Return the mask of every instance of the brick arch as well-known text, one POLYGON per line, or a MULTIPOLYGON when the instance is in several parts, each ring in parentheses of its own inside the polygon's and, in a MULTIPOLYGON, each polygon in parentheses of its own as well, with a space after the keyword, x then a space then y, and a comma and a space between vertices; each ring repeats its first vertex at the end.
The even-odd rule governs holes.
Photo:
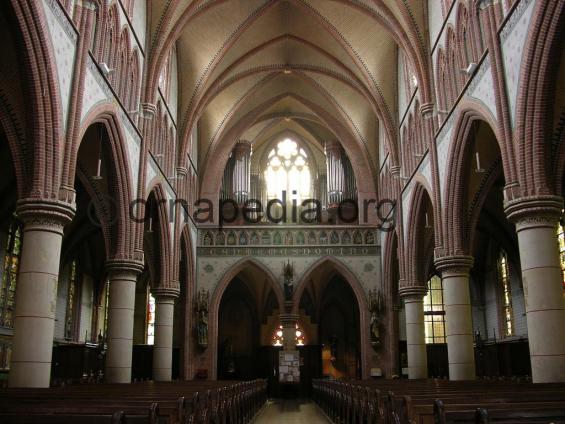
MULTIPOLYGON (((195 347, 193 329, 193 308, 194 296, 196 288, 196 267, 194 259, 194 253, 190 229, 188 225, 184 225, 180 234, 180 244, 182 244, 187 256, 183 258, 186 269, 186 273, 185 302, 184 306, 185 316, 181 317, 184 321, 184 333, 180 371, 182 376, 185 380, 189 380, 195 373, 195 363, 194 359, 197 353, 195 347)), ((177 259, 174 264, 178 267, 182 266, 177 259)), ((179 247, 179 256, 182 251, 179 247)), ((182 283, 179 278, 179 284, 182 283)))
MULTIPOLYGON (((500 152, 505 176, 508 182, 509 171, 504 166, 505 161, 505 151, 496 121, 485 108, 479 110, 480 106, 469 101, 464 101, 461 106, 461 112, 454 128, 450 151, 447 162, 448 166, 446 174, 445 188, 442 194, 443 204, 450 206, 444 208, 443 232, 444 236, 442 244, 448 255, 468 254, 469 248, 469 241, 465 233, 466 226, 464 220, 467 215, 464 209, 466 195, 463 191, 468 184, 465 177, 467 174, 466 169, 473 161, 472 152, 475 142, 471 133, 473 126, 479 121, 489 126, 496 139, 497 145, 500 152)), ((506 163, 510 159, 506 158, 506 163)))
POLYGON ((408 223, 403 223, 408 230, 407 242, 404 250, 406 275, 405 276, 407 281, 410 286, 423 286, 427 280, 427 270, 430 263, 430 259, 433 260, 428 254, 432 252, 436 241, 434 234, 438 233, 437 228, 441 225, 433 219, 436 215, 435 210, 437 207, 434 203, 434 198, 433 193, 426 180, 421 177, 417 177, 409 205, 408 223), (432 208, 428 216, 428 221, 433 230, 432 237, 428 236, 425 231, 424 206, 427 200, 432 208))
POLYGON ((106 63, 108 67, 116 71, 111 75, 109 79, 113 86, 115 86, 116 80, 119 78, 118 73, 119 38, 120 31, 119 20, 119 14, 117 1, 114 1, 110 6, 105 15, 106 23, 104 40, 100 49, 101 51, 102 62, 106 63))
POLYGON ((385 305, 386 323, 385 340, 386 364, 385 375, 390 378, 394 374, 398 368, 398 343, 397 343, 399 331, 398 324, 398 319, 396 309, 399 294, 400 274, 400 259, 398 254, 399 246, 398 242, 399 238, 397 227, 392 231, 386 233, 385 238, 383 257, 383 282, 385 305), (398 280, 395 281, 393 272, 395 261, 398 267, 398 280))
MULTIPOLYGON (((111 186, 107 187, 112 202, 116 209, 117 215, 114 228, 107 223, 114 221, 114 217, 106 216, 99 217, 103 225, 107 225, 108 237, 107 241, 109 248, 107 252, 108 258, 117 259, 133 259, 135 255, 135 236, 136 228, 130 216, 130 205, 135 195, 130 170, 131 164, 129 163, 125 138, 121 123, 113 106, 106 104, 92 109, 85 118, 80 130, 77 144, 68 149, 66 153, 68 169, 68 175, 63 184, 70 187, 74 186, 75 175, 77 171, 78 151, 88 129, 92 126, 97 124, 103 127, 109 144, 107 150, 110 154, 110 165, 106 167, 113 176, 111 186)), ((92 199, 97 199, 103 204, 106 199, 100 198, 100 194, 90 193, 92 199)), ((86 183, 87 190, 90 184, 86 183)))
POLYGON ((209 314, 209 343, 207 348, 208 352, 210 376, 211 379, 216 379, 217 375, 217 368, 219 311, 221 300, 225 291, 234 278, 242 271, 249 266, 254 266, 260 269, 266 277, 267 282, 275 294, 280 311, 284 311, 284 296, 282 288, 272 271, 259 261, 252 257, 244 257, 228 269, 215 288, 210 301, 209 314))
POLYGON ((55 65, 54 54, 42 3, 33 1, 27 2, 12 0, 10 4, 4 6, 10 8, 15 17, 14 22, 18 32, 17 36, 25 70, 24 74, 24 89, 27 99, 29 99, 27 119, 29 120, 26 124, 29 129, 29 171, 31 178, 23 180, 24 184, 21 191, 22 197, 50 199, 60 199, 60 166, 62 154, 61 149, 63 140, 62 119, 62 101, 60 96, 58 76, 55 65))
POLYGON ((518 178, 522 196, 549 194, 554 194, 555 188, 551 178, 550 156, 551 136, 551 122, 557 64, 563 44, 565 27, 565 1, 540 0, 535 3, 532 21, 529 27, 518 85, 515 136, 517 161, 519 168, 518 178))
MULTIPOLYGON (((159 231, 160 239, 156 242, 160 252, 153 252, 153 267, 156 260, 159 264, 158 287, 163 288, 168 288, 177 289, 175 285, 172 262, 173 257, 172 252, 172 246, 170 230, 169 211, 170 204, 164 186, 159 182, 154 182, 154 185, 149 187, 147 191, 148 194, 147 199, 153 194, 156 203, 159 222, 159 231)), ((153 275, 154 279, 157 276, 153 275)))
POLYGON ((300 300, 313 273, 318 270, 328 266, 333 267, 345 280, 349 285, 353 292, 357 301, 359 310, 361 362, 362 378, 365 379, 369 377, 369 353, 371 349, 369 338, 369 315, 368 302, 365 290, 355 275, 339 260, 331 256, 326 256, 319 259, 306 270, 294 288, 293 301, 293 313, 298 313, 300 300))

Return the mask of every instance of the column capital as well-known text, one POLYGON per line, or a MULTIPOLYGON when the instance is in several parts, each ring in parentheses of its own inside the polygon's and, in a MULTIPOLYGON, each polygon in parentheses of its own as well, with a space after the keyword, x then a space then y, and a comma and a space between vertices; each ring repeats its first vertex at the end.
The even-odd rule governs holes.
POLYGON ((469 271, 474 265, 474 259, 472 256, 462 255, 449 255, 435 258, 434 262, 436 269, 442 274, 447 273, 459 273, 468 275, 469 271))
POLYGON ((401 168, 399 165, 394 165, 390 167, 390 172, 392 176, 396 177, 400 176, 400 172, 401 168))
POLYGON ((72 221, 76 210, 72 204, 60 200, 32 199, 23 199, 18 201, 16 207, 18 218, 28 227, 35 227, 61 231, 65 225, 72 221))
POLYGON ((111 259, 107 261, 105 265, 107 272, 112 273, 116 273, 125 272, 132 273, 137 275, 142 273, 144 268, 143 262, 130 259, 111 259))
POLYGON ((180 293, 180 289, 173 287, 155 287, 157 288, 152 288, 151 291, 152 295, 158 300, 160 299, 158 298, 168 298, 175 299, 179 297, 180 293))
POLYGON ((426 295, 427 291, 427 287, 423 285, 417 284, 419 285, 406 285, 409 283, 405 280, 400 280, 399 285, 399 296, 404 299, 408 299, 421 300, 426 295))
POLYGON ((149 117, 147 118, 152 118, 156 115, 157 111, 157 108, 155 104, 149 103, 145 102, 147 103, 141 103, 141 110, 144 116, 149 117))
POLYGON ((547 195, 540 195, 538 196, 527 196, 505 202, 505 212, 509 220, 513 222, 518 226, 523 227, 540 227, 555 226, 562 215, 563 211, 563 199, 561 196, 547 195))
POLYGON ((420 107, 419 112, 421 116, 425 118, 433 116, 435 105, 432 101, 428 103, 424 103, 420 105, 420 107))

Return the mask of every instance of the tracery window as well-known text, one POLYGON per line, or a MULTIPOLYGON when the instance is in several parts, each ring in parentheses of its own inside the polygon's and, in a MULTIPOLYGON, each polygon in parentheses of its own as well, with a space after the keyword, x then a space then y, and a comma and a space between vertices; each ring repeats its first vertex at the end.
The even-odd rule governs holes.
POLYGON ((14 215, 8 229, 8 236, 6 241, 4 259, 1 277, 0 296, 0 327, 13 328, 13 315, 15 307, 15 297, 18 271, 20 262, 20 257, 22 245, 22 226, 14 215))
POLYGON ((286 196, 287 200, 296 199, 299 203, 303 200, 311 198, 311 174, 309 164, 308 156, 305 150, 299 146, 297 142, 288 138, 281 141, 270 151, 265 172, 265 179, 267 186, 267 195, 269 199, 282 199, 282 192, 286 190, 286 196))
POLYGON ((435 274, 428 282, 428 289, 427 294, 424 298, 424 310, 425 332, 425 338, 426 344, 442 343, 446 343, 445 330, 445 311, 444 306, 442 281, 440 277, 435 274))
POLYGON ((512 336, 514 331, 511 285, 508 263, 506 254, 503 249, 500 254, 498 262, 499 278, 501 290, 501 311, 503 319, 502 323, 505 336, 512 336))

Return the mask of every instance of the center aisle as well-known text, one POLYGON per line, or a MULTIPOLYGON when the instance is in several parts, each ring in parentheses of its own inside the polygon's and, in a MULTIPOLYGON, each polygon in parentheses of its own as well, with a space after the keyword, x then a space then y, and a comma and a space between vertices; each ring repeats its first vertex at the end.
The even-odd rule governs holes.
POLYGON ((287 400, 275 400, 269 401, 262 411, 253 422, 253 424, 328 424, 330 423, 312 401, 287 400))

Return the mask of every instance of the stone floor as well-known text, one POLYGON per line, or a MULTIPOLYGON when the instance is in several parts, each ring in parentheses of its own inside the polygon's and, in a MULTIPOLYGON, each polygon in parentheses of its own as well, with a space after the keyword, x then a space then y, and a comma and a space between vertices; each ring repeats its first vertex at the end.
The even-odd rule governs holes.
POLYGON ((269 401, 255 419, 253 424, 326 424, 330 423, 319 410, 314 403, 309 401, 291 400, 276 400, 269 401))

